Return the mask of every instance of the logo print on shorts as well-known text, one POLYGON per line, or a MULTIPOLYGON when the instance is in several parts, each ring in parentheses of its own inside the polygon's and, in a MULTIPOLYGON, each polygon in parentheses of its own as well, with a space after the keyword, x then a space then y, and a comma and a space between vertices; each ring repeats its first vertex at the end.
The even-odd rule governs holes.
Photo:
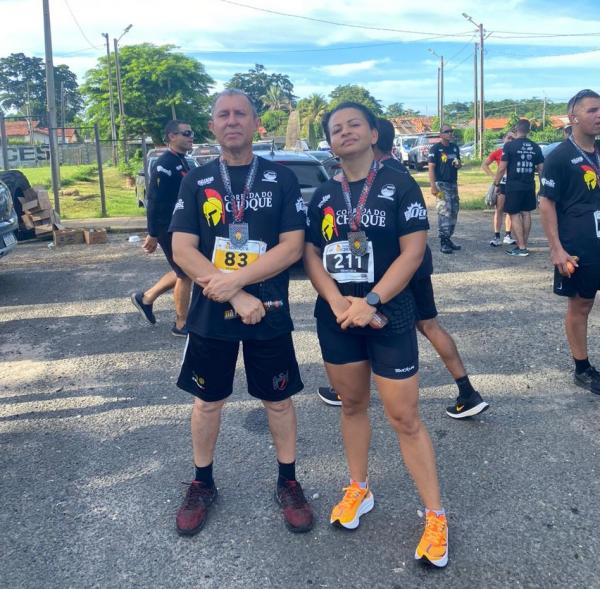
POLYGON ((206 200, 203 205, 203 212, 207 222, 210 227, 216 227, 220 220, 223 224, 225 221, 225 211, 222 198, 219 192, 213 189, 204 189, 206 200))
POLYGON ((285 390, 288 384, 289 379, 289 375, 288 371, 279 374, 273 377, 273 389, 281 391, 285 390))
POLYGON ((582 165, 581 168, 584 172, 583 178, 585 182, 588 189, 591 190, 595 189, 598 185, 598 179, 597 175, 595 171, 591 166, 587 165, 582 165))
POLYGON ((332 239, 333 235, 338 236, 338 231, 335 219, 334 211, 332 207, 327 207, 323 209, 322 232, 323 237, 326 241, 330 241, 332 239))
POLYGON ((192 379, 195 384, 202 390, 206 389, 205 388, 205 379, 202 377, 197 375, 196 373, 192 373, 192 379))

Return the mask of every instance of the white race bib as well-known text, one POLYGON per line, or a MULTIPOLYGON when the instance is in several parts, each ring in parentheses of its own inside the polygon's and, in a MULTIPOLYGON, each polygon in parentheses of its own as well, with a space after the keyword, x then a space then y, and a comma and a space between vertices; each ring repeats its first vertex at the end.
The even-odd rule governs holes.
POLYGON ((340 241, 326 245, 323 251, 323 264, 325 269, 338 283, 357 282, 362 282, 371 283, 375 282, 374 277, 374 261, 373 246, 371 241, 367 241, 367 252, 362 256, 357 256, 351 252, 347 241, 340 241))
POLYGON ((254 240, 249 240, 242 246, 234 246, 228 238, 220 237, 216 237, 213 250, 212 258, 212 262, 215 267, 224 272, 231 272, 247 266, 259 259, 266 251, 267 247, 265 242, 254 240))

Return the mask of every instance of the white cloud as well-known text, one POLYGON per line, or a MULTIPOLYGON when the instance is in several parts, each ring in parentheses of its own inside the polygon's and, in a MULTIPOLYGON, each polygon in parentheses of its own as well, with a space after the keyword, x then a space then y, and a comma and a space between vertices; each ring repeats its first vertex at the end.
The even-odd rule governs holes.
POLYGON ((537 56, 527 57, 499 57, 488 60, 487 67, 492 70, 509 69, 566 68, 600 69, 600 50, 558 55, 537 56))
POLYGON ((378 60, 367 60, 355 63, 337 64, 318 67, 317 70, 324 72, 332 76, 339 77, 347 76, 351 74, 372 70, 378 65, 391 62, 389 58, 378 60))

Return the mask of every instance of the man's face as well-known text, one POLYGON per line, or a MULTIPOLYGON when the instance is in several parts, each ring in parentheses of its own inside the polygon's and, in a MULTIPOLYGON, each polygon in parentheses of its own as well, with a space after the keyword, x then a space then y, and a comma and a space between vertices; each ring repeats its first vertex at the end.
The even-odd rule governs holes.
POLYGON ((184 153, 192 149, 194 136, 190 124, 179 124, 177 132, 173 133, 169 133, 169 144, 171 148, 180 153, 184 153))
POLYGON ((254 114, 251 106, 245 97, 235 95, 229 96, 225 95, 219 98, 214 108, 213 118, 209 123, 209 127, 218 142, 223 148, 237 150, 251 145, 253 137, 258 127, 258 119, 254 114))
POLYGON ((440 132, 442 141, 449 142, 451 141, 452 137, 453 130, 452 129, 448 127, 444 127, 440 132))
POLYGON ((578 127, 582 132, 588 135, 600 135, 600 99, 591 97, 587 97, 582 99, 576 103, 573 113, 570 118, 574 127, 578 127))

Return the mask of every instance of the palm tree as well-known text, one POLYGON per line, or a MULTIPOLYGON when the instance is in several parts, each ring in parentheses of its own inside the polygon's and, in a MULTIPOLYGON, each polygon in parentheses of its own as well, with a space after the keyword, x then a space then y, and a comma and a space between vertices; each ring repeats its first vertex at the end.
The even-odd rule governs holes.
POLYGON ((278 110, 291 111, 291 104, 289 99, 283 92, 279 86, 271 85, 267 89, 265 95, 261 96, 260 99, 268 108, 268 110, 278 110))
POLYGON ((299 112, 302 122, 302 126, 303 132, 308 139, 309 144, 311 148, 315 148, 321 135, 320 128, 321 121, 326 111, 328 105, 325 96, 315 93, 299 102, 299 112))

